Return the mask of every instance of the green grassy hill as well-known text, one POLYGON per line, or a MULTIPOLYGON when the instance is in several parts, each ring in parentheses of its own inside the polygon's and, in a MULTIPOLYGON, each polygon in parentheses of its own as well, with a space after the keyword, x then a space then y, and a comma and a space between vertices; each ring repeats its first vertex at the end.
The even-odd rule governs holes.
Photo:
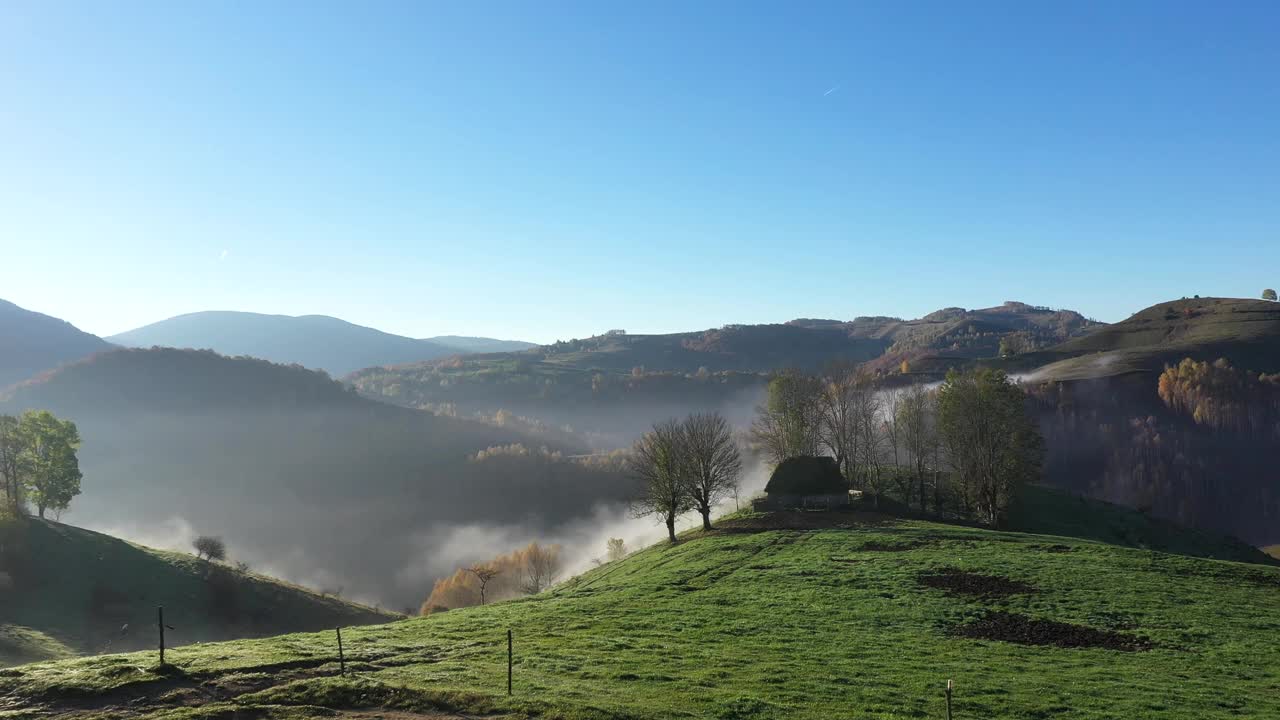
POLYGON ((1158 304, 1143 310, 1121 322, 1103 327, 1045 351, 1016 358, 1014 364, 1026 368, 1047 364, 1036 374, 1047 379, 1072 380, 1106 377, 1131 372, 1158 372, 1167 364, 1174 364, 1186 357, 1211 361, 1225 356, 1237 367, 1263 372, 1280 372, 1280 303, 1259 300, 1220 298, 1195 298, 1158 304))
POLYGON ((83 717, 226 718, 382 717, 723 718, 944 718, 943 687, 955 680, 955 718, 1280 718, 1280 568, 1172 555, 1065 537, 992 531, 858 514, 743 515, 710 534, 694 534, 678 546, 657 546, 596 569, 539 596, 344 632, 348 677, 339 677, 333 632, 196 646, 172 653, 173 668, 157 668, 153 652, 25 666, 0 674, 0 696, 12 715, 77 712, 83 717), (506 696, 506 629, 515 633, 514 696, 506 696))
POLYGON ((319 629, 338 625, 384 622, 398 616, 324 595, 307 589, 217 563, 209 563, 186 554, 161 551, 135 545, 110 536, 62 524, 32 519, 23 522, 5 521, 0 526, 0 615, 0 665, 78 654, 131 650, 156 644, 156 607, 166 607, 166 622, 174 627, 167 639, 173 645, 319 629))

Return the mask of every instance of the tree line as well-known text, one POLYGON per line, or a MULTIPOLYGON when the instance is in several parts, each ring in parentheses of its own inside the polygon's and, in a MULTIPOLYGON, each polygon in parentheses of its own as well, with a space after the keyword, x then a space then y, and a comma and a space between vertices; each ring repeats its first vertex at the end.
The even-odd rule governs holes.
POLYGON ((77 426, 69 420, 61 420, 46 410, 30 410, 19 416, 0 415, 0 487, 3 494, 5 512, 15 516, 26 515, 29 505, 34 506, 41 519, 49 510, 58 515, 68 507, 72 499, 79 494, 82 476, 76 452, 81 442, 77 426))
POLYGON ((920 383, 904 387, 886 385, 883 379, 854 364, 838 363, 815 375, 788 370, 774 378, 750 431, 751 439, 774 465, 792 456, 823 455, 833 457, 850 487, 868 493, 877 507, 885 496, 926 513, 963 515, 995 526, 1001 522, 1018 485, 1038 477, 1043 443, 1025 407, 1025 393, 1001 371, 988 368, 949 372, 936 390, 920 383))

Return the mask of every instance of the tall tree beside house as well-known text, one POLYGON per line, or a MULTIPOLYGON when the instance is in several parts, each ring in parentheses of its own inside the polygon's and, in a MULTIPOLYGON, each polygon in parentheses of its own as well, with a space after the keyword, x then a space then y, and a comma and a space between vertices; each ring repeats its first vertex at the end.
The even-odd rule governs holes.
POLYGON ((936 395, 922 384, 915 384, 905 390, 896 408, 896 424, 910 470, 910 477, 916 482, 921 512, 925 512, 927 496, 926 487, 928 479, 932 473, 935 484, 937 480, 935 460, 938 456, 938 445, 936 403, 936 395))
POLYGON ((790 457, 816 455, 820 446, 822 421, 819 402, 822 387, 818 379, 795 370, 789 370, 776 375, 769 384, 766 403, 760 407, 751 429, 751 439, 759 445, 771 462, 775 465, 790 457))
POLYGON ((868 386, 861 391, 853 395, 852 413, 856 452, 854 456, 855 483, 871 493, 878 508, 880 496, 888 489, 883 472, 884 448, 886 436, 883 425, 883 403, 881 395, 868 386))
POLYGON ((655 425, 636 442, 629 464, 631 471, 641 483, 638 495, 633 505, 633 513, 638 517, 657 515, 667 526, 670 542, 674 544, 677 540, 675 532, 675 521, 682 514, 690 509, 691 505, 684 480, 686 465, 681 424, 675 420, 668 420, 655 425))
POLYGON ((24 452, 27 460, 25 489, 28 501, 36 507, 40 518, 44 518, 47 510, 61 511, 68 507, 72 499, 80 493, 81 473, 76 452, 81 442, 77 427, 72 421, 59 419, 49 412, 41 410, 24 412, 20 422, 20 432, 25 444, 24 452))
POLYGON ((1026 411, 1026 394, 1001 371, 987 368, 963 372, 950 371, 938 392, 939 431, 968 508, 988 525, 997 526, 1003 521, 1008 505, 1020 486, 1036 479, 1039 475, 1043 454, 1043 441, 1034 422, 1026 411))
POLYGON ((710 512, 720 501, 734 496, 742 470, 742 461, 728 421, 719 413, 691 414, 681 425, 681 450, 685 460, 684 480, 686 492, 694 507, 702 517, 704 530, 711 530, 710 512))
POLYGON ((1276 290, 1268 288, 1262 292, 1262 300, 1277 301, 1277 294, 1276 290))
POLYGON ((858 437, 855 410, 862 396, 870 391, 870 380, 853 362, 838 362, 828 366, 819 379, 821 385, 817 400, 821 443, 835 459, 842 474, 851 485, 855 481, 858 456, 858 437))

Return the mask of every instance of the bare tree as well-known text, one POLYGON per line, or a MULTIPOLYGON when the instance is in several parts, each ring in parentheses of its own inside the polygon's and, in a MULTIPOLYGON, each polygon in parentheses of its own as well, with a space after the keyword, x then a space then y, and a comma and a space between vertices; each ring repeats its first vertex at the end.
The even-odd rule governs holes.
POLYGON ((678 516, 690 509, 690 501, 685 486, 684 476, 686 471, 685 454, 683 450, 683 434, 679 421, 668 420, 657 424, 640 438, 635 445, 629 463, 631 472, 641 481, 639 495, 633 503, 633 512, 637 518, 655 514, 664 521, 668 529, 670 543, 676 543, 675 522, 678 516))
POLYGON ((535 542, 529 545, 524 551, 524 581, 522 588, 527 594, 537 594, 554 584, 562 571, 561 550, 559 545, 542 546, 535 542))
POLYGON ((491 564, 478 564, 467 568, 467 572, 475 576, 479 584, 480 605, 484 605, 486 588, 490 582, 502 572, 491 564))
POLYGON ((881 393, 883 441, 887 446, 888 456, 892 463, 891 479, 903 502, 910 505, 915 483, 914 475, 901 471, 904 448, 904 430, 900 422, 900 411, 904 404, 907 391, 903 388, 888 388, 881 393))
POLYGON ((757 409, 757 416, 751 428, 751 439, 762 448, 766 455, 775 465, 790 457, 817 454, 820 444, 821 419, 818 400, 821 388, 817 378, 789 369, 775 376, 769 384, 767 402, 757 409))
MULTIPOLYGON (((935 395, 923 385, 915 384, 906 389, 896 410, 896 425, 916 483, 921 511, 926 512, 926 478, 932 469, 936 473, 936 460, 939 450, 937 431, 935 395)), ((935 487, 935 513, 941 509, 937 507, 937 491, 935 487)))
POLYGON ((884 490, 881 473, 883 436, 881 418, 882 409, 880 399, 872 389, 868 387, 853 395, 852 413, 854 420, 854 432, 856 436, 856 453, 855 464, 859 468, 861 484, 875 496, 877 505, 879 496, 884 490))
POLYGON ((690 414, 681 425, 682 437, 681 449, 686 470, 683 474, 685 490, 694 507, 702 517, 704 530, 711 530, 710 512, 722 500, 734 496, 743 465, 729 422, 719 413, 690 414))
POLYGON ((225 544, 221 538, 212 536, 199 536, 193 542, 193 547, 197 552, 197 559, 202 557, 207 561, 221 561, 226 559, 226 551, 225 544))
POLYGON ((866 391, 865 377, 852 362, 838 362, 829 366, 820 378, 821 388, 818 397, 818 409, 820 420, 820 436, 822 444, 834 456, 843 476, 851 483, 856 476, 856 461, 858 436, 856 430, 856 419, 853 412, 856 394, 866 391))

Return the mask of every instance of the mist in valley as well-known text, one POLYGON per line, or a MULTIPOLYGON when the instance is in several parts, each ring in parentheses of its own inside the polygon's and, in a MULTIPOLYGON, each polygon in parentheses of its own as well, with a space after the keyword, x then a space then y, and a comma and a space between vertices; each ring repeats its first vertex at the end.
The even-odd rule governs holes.
MULTIPOLYGON (((623 412, 564 409, 551 421, 560 427, 552 442, 515 421, 505 426, 390 406, 360 398, 335 385, 308 397, 288 390, 309 377, 301 369, 280 377, 275 397, 226 384, 229 376, 255 377, 265 369, 254 361, 222 359, 215 362, 203 354, 168 351, 162 358, 137 351, 124 351, 108 372, 92 363, 79 372, 94 372, 94 391, 73 373, 10 398, 6 408, 47 407, 77 423, 84 439, 80 454, 84 490, 61 520, 159 548, 191 553, 194 538, 205 535, 223 538, 231 562, 245 562, 251 570, 394 611, 417 607, 430 592, 434 581, 461 567, 490 559, 534 541, 563 547, 566 576, 590 568, 612 538, 622 538, 633 551, 661 538, 666 529, 649 518, 631 518, 629 502, 637 487, 618 462, 593 462, 612 450, 626 447, 654 422, 695 412, 718 411, 745 429, 764 388, 736 391, 718 403, 640 405, 623 412), (220 380, 200 379, 185 362, 213 362, 220 380), (160 374, 153 365, 163 359, 188 372, 160 374), (483 450, 512 447, 528 450, 521 455, 483 450), (582 435, 604 424, 610 432, 582 435), (182 402, 154 400, 172 394, 182 402)), ((759 468, 743 477, 742 502, 764 484, 759 468)))

